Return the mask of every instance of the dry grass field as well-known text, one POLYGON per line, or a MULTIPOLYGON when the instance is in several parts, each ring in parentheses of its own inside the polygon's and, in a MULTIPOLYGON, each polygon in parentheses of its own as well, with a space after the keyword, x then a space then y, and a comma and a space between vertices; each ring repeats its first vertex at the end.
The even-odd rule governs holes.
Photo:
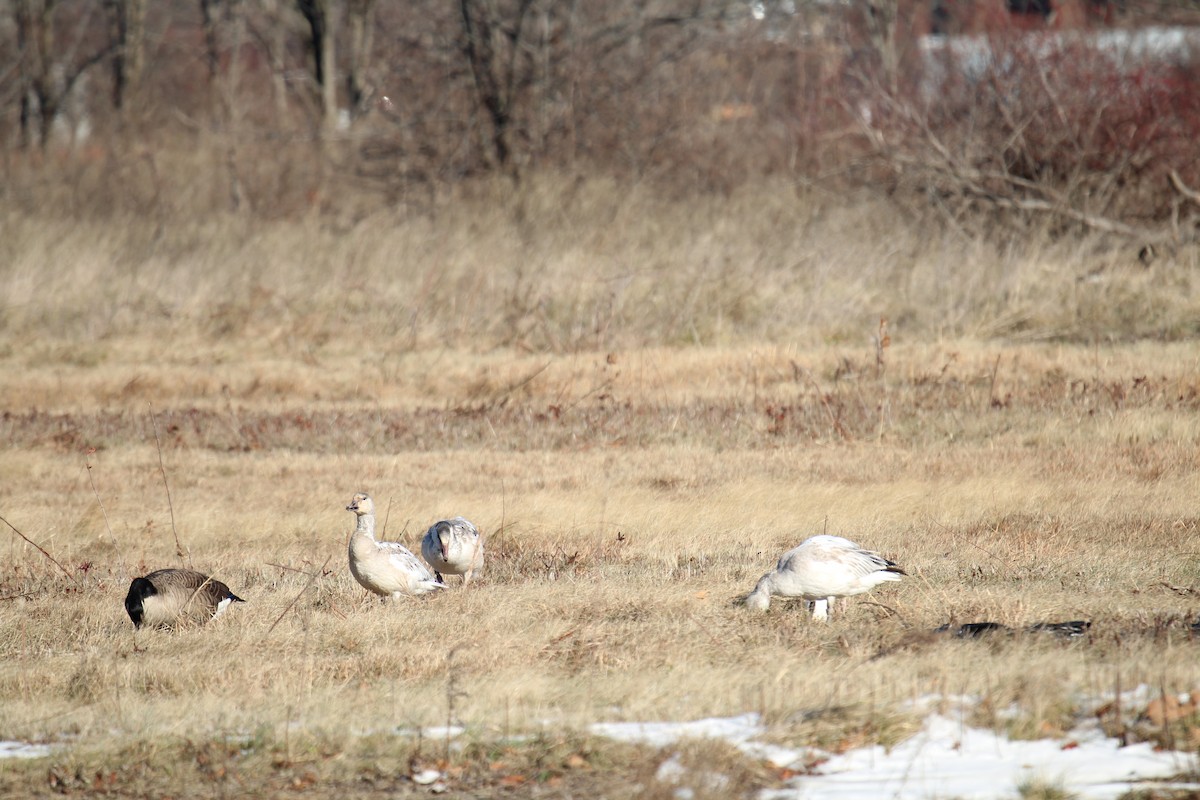
MULTIPOLYGON (((544 182, 505 198, 499 185, 443 200, 424 214, 268 223, 165 215, 101 223, 6 211, 0 218, 0 459, 0 738, 59 745, 47 759, 0 761, 0 796, 390 797, 429 793, 407 779, 415 764, 438 764, 456 796, 672 797, 652 776, 663 755, 589 735, 591 721, 684 719, 760 711, 777 742, 835 749, 900 740, 917 725, 903 702, 934 693, 980 695, 977 724, 1031 737, 1068 729, 1086 701, 1145 682, 1169 692, 1200 689, 1200 646, 1189 626, 1200 612, 1200 293, 1196 252, 1185 249, 1144 268, 1125 247, 1099 241, 1043 242, 1003 250, 937 233, 865 201, 829 209, 777 187, 721 199, 676 200, 600 182, 544 182), (391 605, 369 598, 348 573, 345 548, 354 517, 343 509, 355 490, 372 492, 388 537, 414 548, 431 521, 462 513, 485 530, 490 561, 474 585, 391 605), (847 603, 826 627, 784 602, 757 616, 736 604, 784 550, 821 531, 846 535, 902 564, 908 579, 847 603), (215 574, 247 601, 202 629, 134 631, 121 605, 131 577, 179 564, 215 574), (1091 619, 1091 633, 1073 641, 1026 635, 963 641, 927 633, 943 623, 988 620, 1013 624, 1091 619), (466 727, 454 741, 413 732, 449 723, 466 727)), ((721 744, 682 745, 684 762, 718 765, 732 783, 695 797, 746 796, 785 777, 721 744)), ((1128 733, 1198 750, 1198 727, 1184 723, 1128 733)))

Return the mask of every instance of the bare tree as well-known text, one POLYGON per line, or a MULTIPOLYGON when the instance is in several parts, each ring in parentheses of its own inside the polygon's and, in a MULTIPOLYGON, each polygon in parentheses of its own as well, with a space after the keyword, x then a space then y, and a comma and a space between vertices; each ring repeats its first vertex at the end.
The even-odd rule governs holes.
POLYGON ((112 62, 113 84, 113 106, 119 111, 125 110, 128 98, 136 95, 140 87, 144 65, 146 0, 106 0, 112 22, 113 31, 114 55, 112 62))
POLYGON ((94 44, 92 52, 84 56, 78 55, 92 20, 90 11, 84 13, 71 35, 60 37, 56 30, 56 14, 59 0, 12 0, 18 50, 20 54, 19 69, 21 87, 20 114, 20 139, 22 147, 29 147, 35 140, 42 149, 49 143, 54 123, 76 84, 89 69, 109 56, 113 49, 110 43, 94 44))
POLYGON ((503 8, 498 0, 460 0, 459 6, 462 23, 462 51, 469 69, 478 102, 486 114, 490 132, 484 137, 490 142, 490 154, 497 165, 503 168, 508 166, 512 150, 511 140, 514 109, 518 93, 526 88, 530 79, 527 40, 527 33, 536 0, 517 0, 503 8))
POLYGON ((217 30, 217 20, 218 6, 222 0, 199 0, 205 46, 205 52, 208 77, 210 83, 216 79, 219 68, 219 40, 217 30))
POLYGON ((374 32, 374 8, 376 0, 346 0, 347 25, 349 30, 347 80, 347 90, 349 104, 353 114, 361 113, 365 105, 370 102, 374 89, 368 82, 367 76, 371 63, 374 32))
POLYGON ((308 25, 310 51, 313 61, 313 75, 320 92, 323 126, 328 133, 336 127, 337 119, 336 52, 333 24, 333 0, 296 0, 296 6, 308 25))

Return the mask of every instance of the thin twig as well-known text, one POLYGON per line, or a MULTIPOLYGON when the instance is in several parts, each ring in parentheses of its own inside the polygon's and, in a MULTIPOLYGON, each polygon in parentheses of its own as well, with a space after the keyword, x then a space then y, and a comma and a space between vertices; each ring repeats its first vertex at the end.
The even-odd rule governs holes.
POLYGON ((461 646, 456 646, 447 653, 446 658, 447 681, 446 685, 447 715, 444 758, 448 761, 450 757, 451 732, 454 724, 456 701, 461 697, 465 697, 466 693, 458 688, 457 672, 454 668, 454 660, 461 646))
POLYGON ((1185 184, 1179 174, 1175 169, 1170 169, 1169 176, 1170 181, 1176 190, 1186 198, 1195 203, 1200 204, 1200 191, 1195 190, 1185 184))
POLYGON ((149 414, 155 438, 159 464, 168 502, 172 529, 175 540, 177 556, 181 558, 187 556, 190 567, 190 551, 185 551, 180 541, 177 530, 173 509, 173 504, 163 458, 160 439, 152 406, 148 403, 149 414))
POLYGON ((899 619, 906 628, 912 627, 906 618, 896 609, 888 605, 872 600, 862 600, 859 605, 871 605, 882 609, 899 619))
POLYGON ((69 578, 77 585, 79 585, 79 580, 48 552, 38 544, 34 542, 4 518, 0 515, 0 521, 7 525, 19 536, 28 543, 33 546, 55 565, 69 578))
POLYGON ((264 562, 269 566, 275 567, 283 570, 295 572, 311 577, 314 573, 310 571, 273 562, 264 562))
POLYGON ((990 380, 988 405, 989 409, 996 402, 995 389, 998 374, 998 370, 1002 356, 998 354, 992 368, 990 380))
POLYGON ((199 595, 199 593, 212 583, 213 579, 211 576, 207 576, 204 580, 191 594, 185 602, 176 616, 177 619, 182 619, 193 599, 199 595))
MULTIPOLYGON (((312 572, 298 568, 272 562, 266 562, 268 566, 276 567, 282 570, 295 572, 309 577, 314 580, 318 578, 323 577, 330 573, 326 572, 324 567, 316 572, 312 572)), ((329 610, 341 619, 345 620, 346 616, 337 606, 335 602, 331 599, 329 601, 329 610)), ((327 558, 326 564, 329 562, 327 558)))
POLYGON ((301 590, 292 600, 270 627, 264 639, 271 634, 283 618, 294 606, 303 594, 308 590, 319 575, 323 574, 325 568, 333 556, 330 555, 318 570, 310 574, 309 579, 301 590))
POLYGON ((117 554, 121 570, 121 576, 122 582, 128 580, 128 572, 125 561, 117 540, 112 530, 109 518, 93 479, 92 472, 93 466, 88 458, 97 451, 94 447, 88 449, 85 455, 85 464, 90 485, 96 498, 104 518, 107 530, 117 554))

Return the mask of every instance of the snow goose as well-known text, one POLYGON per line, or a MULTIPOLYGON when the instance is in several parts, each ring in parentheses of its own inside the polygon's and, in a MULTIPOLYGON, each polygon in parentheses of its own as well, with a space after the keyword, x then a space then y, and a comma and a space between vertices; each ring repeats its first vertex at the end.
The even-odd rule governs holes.
POLYGON ((401 543, 377 541, 375 537, 375 517, 373 501, 367 493, 356 493, 347 508, 357 515, 357 525, 349 543, 349 565, 352 574, 361 585, 373 593, 395 599, 403 595, 418 595, 445 588, 444 584, 401 543))
POLYGON ((196 571, 184 569, 162 569, 134 579, 125 598, 125 608, 135 626, 170 627, 181 621, 201 624, 219 615, 233 602, 245 602, 233 593, 226 584, 196 571))
POLYGON ((443 574, 458 574, 463 576, 463 587, 469 583, 474 573, 483 568, 484 546, 477 527, 461 515, 452 519, 439 521, 429 528, 422 541, 422 555, 433 568, 439 581, 443 580, 443 574))
POLYGON ((834 598, 862 594, 885 582, 898 580, 905 574, 899 566, 875 553, 863 549, 853 542, 839 536, 819 535, 808 539, 782 556, 774 570, 763 575, 745 602, 750 609, 764 611, 768 609, 771 596, 800 597, 813 602, 813 619, 828 620, 828 612, 834 598))

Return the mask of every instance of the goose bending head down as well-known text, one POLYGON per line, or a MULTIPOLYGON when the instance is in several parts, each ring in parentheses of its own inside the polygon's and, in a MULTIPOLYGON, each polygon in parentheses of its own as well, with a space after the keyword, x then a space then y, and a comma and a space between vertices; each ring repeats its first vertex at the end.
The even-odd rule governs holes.
POLYGON ((433 568, 439 580, 443 579, 443 574, 457 574, 463 576, 463 587, 469 583, 473 575, 483 567, 484 547, 478 528, 465 518, 459 516, 452 519, 436 522, 426 533, 422 542, 422 555, 433 568))
POLYGON ((367 493, 356 493, 346 509, 356 514, 357 524, 349 544, 349 564, 352 575, 366 589, 380 596, 396 598, 407 595, 425 594, 445 587, 416 556, 401 544, 393 542, 380 542, 375 539, 375 517, 373 501, 367 493))
POLYGON ((188 622, 201 624, 221 614, 232 602, 245 602, 233 593, 226 584, 201 573, 185 569, 162 569, 134 579, 125 598, 125 609, 136 627, 169 627, 188 622))
POLYGON ((750 609, 764 611, 768 609, 771 596, 801 597, 814 603, 813 619, 827 620, 829 608, 835 598, 865 593, 882 583, 899 580, 905 573, 898 565, 873 552, 861 548, 855 543, 839 536, 819 535, 810 538, 781 557, 775 569, 763 576, 745 602, 750 609))

